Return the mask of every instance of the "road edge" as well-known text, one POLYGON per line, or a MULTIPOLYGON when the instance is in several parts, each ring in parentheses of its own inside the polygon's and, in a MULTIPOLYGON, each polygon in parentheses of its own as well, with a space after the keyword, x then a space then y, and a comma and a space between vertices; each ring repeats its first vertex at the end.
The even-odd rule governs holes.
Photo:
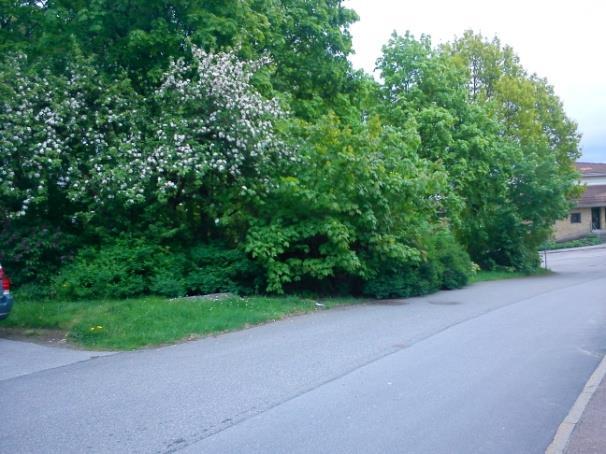
POLYGON ((590 246, 583 246, 571 248, 555 249, 540 250, 539 253, 542 254, 546 252, 547 252, 548 256, 550 254, 575 251, 583 251, 588 250, 601 249, 606 248, 606 242, 601 244, 590 246))
POLYGON ((545 454, 564 454, 568 446, 572 434, 580 420, 591 399, 606 375, 606 357, 605 355, 585 385, 581 393, 575 402, 570 411, 558 428, 551 443, 546 449, 545 454))

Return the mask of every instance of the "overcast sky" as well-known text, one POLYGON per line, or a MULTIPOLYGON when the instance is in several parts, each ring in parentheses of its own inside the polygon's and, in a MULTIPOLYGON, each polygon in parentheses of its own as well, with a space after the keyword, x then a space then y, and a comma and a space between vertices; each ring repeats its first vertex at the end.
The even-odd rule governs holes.
POLYGON ((469 28, 488 37, 498 36, 502 43, 512 45, 526 69, 548 79, 563 102, 568 116, 578 122, 582 136, 583 161, 606 162, 606 24, 606 0, 500 0, 346 0, 344 4, 358 13, 360 21, 351 27, 355 52, 351 59, 355 67, 371 72, 384 44, 394 30, 403 33, 408 29, 417 36, 423 33, 431 35, 434 44, 449 41, 469 28))

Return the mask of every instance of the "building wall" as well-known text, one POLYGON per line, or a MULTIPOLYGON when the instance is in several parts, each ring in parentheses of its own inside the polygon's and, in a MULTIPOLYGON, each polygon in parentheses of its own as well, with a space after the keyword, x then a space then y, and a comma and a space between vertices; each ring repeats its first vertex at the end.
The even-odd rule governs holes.
POLYGON ((598 185, 602 185, 606 184, 606 176, 597 176, 593 177, 584 176, 581 180, 581 184, 586 184, 589 186, 598 185))
POLYGON ((591 233, 591 208, 576 208, 570 211, 572 213, 581 213, 581 223, 571 223, 570 220, 571 219, 570 215, 565 219, 557 221, 554 227, 554 238, 556 241, 560 241, 579 238, 580 237, 585 236, 591 233))

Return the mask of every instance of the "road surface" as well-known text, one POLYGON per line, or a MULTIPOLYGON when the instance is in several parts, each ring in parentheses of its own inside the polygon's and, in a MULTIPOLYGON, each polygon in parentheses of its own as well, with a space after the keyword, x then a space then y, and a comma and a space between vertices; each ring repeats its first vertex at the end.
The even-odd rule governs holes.
POLYGON ((167 347, 95 357, 91 354, 48 360, 53 352, 40 351, 39 367, 15 366, 19 344, 0 339, 0 344, 0 426, 0 453, 332 453, 542 453, 606 350, 606 248, 551 254, 547 260, 555 275, 477 284, 461 290, 442 292, 426 297, 382 302, 315 313, 243 331, 167 347))

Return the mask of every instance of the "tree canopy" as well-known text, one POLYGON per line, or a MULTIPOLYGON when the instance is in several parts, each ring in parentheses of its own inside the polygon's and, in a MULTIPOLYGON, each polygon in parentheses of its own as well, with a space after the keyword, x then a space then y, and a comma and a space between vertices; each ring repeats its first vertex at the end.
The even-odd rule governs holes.
MULTIPOLYGON (((530 270, 538 265, 537 246, 547 238, 555 220, 565 215, 576 190, 573 163, 578 156, 579 134, 548 81, 526 72, 511 48, 468 31, 450 43, 434 47, 429 36, 392 35, 378 63, 380 82, 350 66, 352 45, 349 27, 358 17, 337 0, 142 1, 0 0, 0 240, 2 261, 15 269, 18 284, 41 283, 50 293, 81 297, 99 288, 86 270, 107 268, 107 279, 121 279, 111 269, 111 256, 141 257, 145 250, 174 271, 159 278, 170 295, 235 288, 246 291, 360 293, 378 296, 408 295, 464 285, 471 269, 470 258, 484 268, 503 267, 530 270)), ((133 293, 159 292, 153 269, 132 269, 133 293)))

